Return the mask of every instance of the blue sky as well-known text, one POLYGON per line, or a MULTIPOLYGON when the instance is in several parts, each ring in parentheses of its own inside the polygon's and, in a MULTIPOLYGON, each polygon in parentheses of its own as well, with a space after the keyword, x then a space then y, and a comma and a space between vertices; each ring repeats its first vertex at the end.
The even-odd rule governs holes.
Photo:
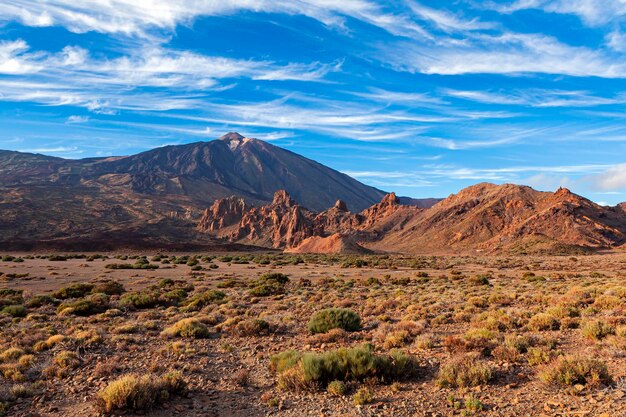
POLYGON ((613 204, 626 200, 626 2, 622 0, 413 1, 327 0, 200 0, 175 2, 166 0, 15 0, 0 3, 0 148, 42 153, 70 158, 130 154, 158 146, 214 139, 231 130, 266 140, 347 173, 368 184, 414 197, 446 196, 476 182, 514 182, 549 191, 563 185, 598 202, 613 204))

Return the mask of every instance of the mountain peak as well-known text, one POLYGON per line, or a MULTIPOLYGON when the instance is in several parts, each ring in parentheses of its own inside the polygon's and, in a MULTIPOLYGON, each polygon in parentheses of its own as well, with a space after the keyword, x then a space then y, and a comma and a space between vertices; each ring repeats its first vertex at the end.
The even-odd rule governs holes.
POLYGON ((239 141, 244 139, 244 136, 243 136, 237 132, 230 132, 226 134, 225 134, 219 138, 220 140, 227 141, 239 140, 239 141))
POLYGON ((218 139, 228 144, 229 148, 233 150, 237 149, 242 144, 252 140, 251 138, 247 138, 236 132, 229 132, 218 139))

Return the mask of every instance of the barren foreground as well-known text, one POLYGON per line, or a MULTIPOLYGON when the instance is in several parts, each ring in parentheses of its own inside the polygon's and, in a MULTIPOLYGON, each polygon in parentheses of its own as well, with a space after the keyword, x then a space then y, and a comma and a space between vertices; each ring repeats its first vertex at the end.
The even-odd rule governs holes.
POLYGON ((319 256, 270 254, 224 255, 199 254, 82 256, 5 254, 0 263, 0 416, 82 416, 131 414, 209 416, 353 416, 365 415, 412 416, 484 415, 489 416, 626 416, 626 255, 615 253, 580 257, 446 257, 319 256))

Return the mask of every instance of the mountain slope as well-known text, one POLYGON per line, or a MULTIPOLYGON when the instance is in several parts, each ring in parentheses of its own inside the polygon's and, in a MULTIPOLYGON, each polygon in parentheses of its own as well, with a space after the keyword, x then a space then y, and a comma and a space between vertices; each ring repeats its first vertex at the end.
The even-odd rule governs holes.
POLYGON ((4 151, 0 155, 0 186, 33 185, 51 184, 108 186, 148 195, 180 195, 207 206, 216 199, 235 194, 253 202, 270 202, 276 189, 286 189, 305 206, 315 210, 322 210, 338 199, 343 199, 352 209, 361 210, 374 203, 384 196, 384 192, 363 184, 346 175, 296 154, 263 141, 243 137, 236 133, 229 133, 218 140, 158 148, 127 157, 97 158, 81 160, 67 160, 45 156, 4 151))
POLYGON ((402 229, 386 234, 374 247, 389 247, 402 252, 412 252, 433 249, 452 249, 461 250, 474 249, 493 250, 513 248, 523 243, 532 241, 551 242, 574 247, 600 248, 617 246, 626 241, 626 217, 622 211, 614 207, 603 207, 562 188, 553 193, 537 191, 529 187, 510 184, 499 185, 483 183, 465 189, 445 199, 407 222, 402 229))
POLYGON ((386 193, 311 160, 263 141, 243 137, 235 133, 230 133, 217 140, 157 148, 131 156, 70 160, 42 155, 0 150, 0 241, 32 242, 68 238, 87 238, 109 232, 122 233, 126 230, 139 230, 146 225, 171 220, 181 227, 167 230, 168 236, 177 241, 188 239, 204 209, 220 198, 236 195, 249 204, 258 205, 272 201, 275 190, 285 189, 305 207, 320 211, 341 199, 353 210, 361 210, 380 200, 386 193))

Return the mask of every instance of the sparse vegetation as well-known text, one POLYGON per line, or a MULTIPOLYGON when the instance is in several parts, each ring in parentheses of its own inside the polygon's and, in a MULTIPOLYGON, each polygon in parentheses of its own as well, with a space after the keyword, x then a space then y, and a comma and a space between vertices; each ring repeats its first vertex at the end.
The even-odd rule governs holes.
POLYGON ((173 337, 180 336, 178 337, 197 338, 205 338, 210 336, 210 332, 207 326, 202 323, 196 319, 192 318, 187 318, 179 321, 172 326, 166 329, 161 333, 165 336, 173 337))
POLYGON ((12 255, 25 261, 0 263, 0 383, 0 402, 7 416, 32 414, 34 402, 45 396, 50 405, 65 410, 84 409, 84 414, 151 414, 150 408, 172 400, 166 411, 183 413, 201 403, 207 414, 218 413, 215 404, 223 399, 242 415, 259 415, 282 410, 312 414, 319 413, 318 404, 348 416, 357 404, 366 413, 380 410, 390 415, 417 414, 422 411, 469 416, 507 411, 512 417, 545 413, 544 405, 552 400, 579 406, 582 398, 598 398, 584 404, 592 415, 609 414, 621 404, 615 389, 599 390, 626 374, 626 299, 622 255, 610 255, 601 269, 596 258, 581 255, 574 261, 566 257, 327 255, 273 253, 220 255, 204 254, 147 255, 135 254, 85 255, 67 253, 63 262, 48 262, 49 255, 12 255), (171 368, 183 371, 192 385, 193 395, 177 397, 179 390, 150 391, 171 368), (109 269, 107 258, 124 263, 159 263, 159 270, 109 269), (95 401, 85 401, 85 395, 93 395, 95 401), (203 387, 210 387, 214 402, 203 387))
POLYGON ((314 333, 325 333, 330 330, 339 328, 348 331, 358 331, 361 327, 361 318, 353 311, 348 309, 338 308, 331 308, 318 311, 311 318, 308 325, 309 332, 314 333))

